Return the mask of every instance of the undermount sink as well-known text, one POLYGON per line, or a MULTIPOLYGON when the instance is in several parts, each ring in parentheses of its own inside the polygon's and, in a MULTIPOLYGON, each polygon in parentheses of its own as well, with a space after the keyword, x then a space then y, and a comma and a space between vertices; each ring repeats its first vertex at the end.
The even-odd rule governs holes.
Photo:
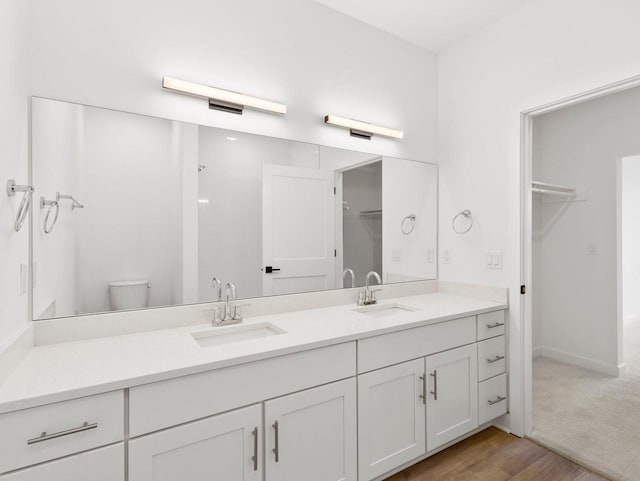
POLYGON ((203 331, 191 333, 192 336, 201 347, 207 347, 216 346, 250 340, 258 339, 287 333, 286 331, 277 327, 270 323, 257 323, 259 324, 242 325, 223 327, 218 327, 203 331))
POLYGON ((378 305, 376 304, 355 309, 354 311, 376 318, 386 317, 409 312, 414 312, 418 310, 418 309, 412 307, 394 303, 395 304, 386 304, 378 305))

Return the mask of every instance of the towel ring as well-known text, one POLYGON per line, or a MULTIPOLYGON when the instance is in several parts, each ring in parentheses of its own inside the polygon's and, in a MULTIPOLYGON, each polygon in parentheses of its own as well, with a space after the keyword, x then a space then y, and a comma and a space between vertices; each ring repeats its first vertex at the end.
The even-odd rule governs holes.
POLYGON ((44 226, 43 226, 45 234, 51 233, 57 223, 60 207, 58 201, 48 201, 43 197, 41 197, 40 202, 40 208, 43 209, 48 205, 48 209, 44 221, 44 226), (55 214, 51 223, 51 225, 49 225, 51 214, 55 209, 55 214))
POLYGON ((401 221, 401 230, 404 235, 408 235, 412 233, 415 227, 416 218, 416 214, 411 214, 407 216, 401 221), (406 221, 409 221, 409 225, 407 226, 408 222, 406 221))
POLYGON ((459 213, 453 218, 452 223, 452 227, 454 231, 458 234, 464 234, 470 231, 473 226, 473 219, 472 214, 470 210, 466 209, 459 213), (458 230, 456 227, 456 221, 459 217, 463 217, 469 221, 468 227, 464 230, 458 230))
POLYGON ((36 190, 30 185, 17 185, 14 179, 9 179, 6 187, 8 196, 12 197, 16 195, 16 192, 24 192, 22 200, 18 209, 18 213, 14 223, 14 231, 19 232, 22 228, 30 209, 34 191, 36 190))

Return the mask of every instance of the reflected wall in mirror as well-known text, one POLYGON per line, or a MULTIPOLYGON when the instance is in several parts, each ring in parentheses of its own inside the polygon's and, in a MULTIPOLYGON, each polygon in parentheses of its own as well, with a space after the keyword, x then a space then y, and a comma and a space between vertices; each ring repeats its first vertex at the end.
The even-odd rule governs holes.
POLYGON ((226 282, 235 283, 238 299, 322 290, 364 285, 366 272, 378 271, 385 283, 437 278, 437 165, 279 139, 34 97, 32 101, 32 172, 39 199, 34 206, 34 318, 39 319, 120 310, 217 301, 226 282))

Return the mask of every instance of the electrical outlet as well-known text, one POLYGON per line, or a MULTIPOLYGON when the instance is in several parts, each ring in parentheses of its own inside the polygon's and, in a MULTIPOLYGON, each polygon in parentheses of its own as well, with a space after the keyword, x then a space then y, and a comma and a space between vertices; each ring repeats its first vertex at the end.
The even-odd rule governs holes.
POLYGON ((442 260, 443 264, 451 264, 452 262, 452 253, 450 249, 444 249, 442 253, 442 260))
POLYGON ((399 249, 392 249, 392 261, 395 262, 400 262, 401 260, 401 250, 399 249))

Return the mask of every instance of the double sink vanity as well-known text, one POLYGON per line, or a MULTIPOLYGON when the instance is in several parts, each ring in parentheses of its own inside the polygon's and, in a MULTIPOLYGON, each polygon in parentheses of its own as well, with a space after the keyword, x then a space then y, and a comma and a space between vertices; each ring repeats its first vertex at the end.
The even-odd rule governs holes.
POLYGON ((89 479, 99 481, 171 481, 178 480, 273 481, 278 480, 365 481, 379 479, 434 453, 485 426, 508 411, 505 330, 506 291, 490 299, 432 287, 423 294, 395 295, 403 289, 396 286, 383 293, 377 305, 343 304, 249 316, 241 324, 217 327, 199 324, 33 346, 0 387, 0 474, 0 481, 38 481, 48 479, 89 479))

